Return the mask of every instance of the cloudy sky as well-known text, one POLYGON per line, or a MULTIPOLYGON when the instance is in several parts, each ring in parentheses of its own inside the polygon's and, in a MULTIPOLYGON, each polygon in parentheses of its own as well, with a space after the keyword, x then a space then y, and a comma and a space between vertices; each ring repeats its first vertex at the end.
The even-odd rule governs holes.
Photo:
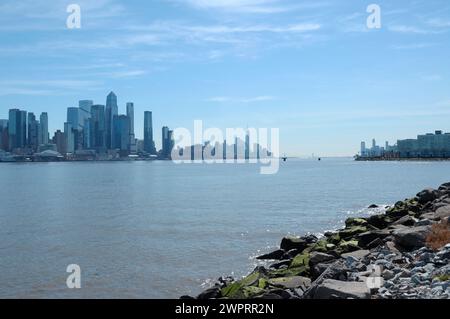
POLYGON ((450 130, 450 3, 445 0, 406 1, 318 0, 168 0, 132 1, 106 0, 86 1, 74 0, 1 0, 0 8, 0 118, 7 118, 8 109, 16 107, 37 113, 49 111, 50 131, 63 128, 67 107, 77 106, 80 99, 92 99, 99 104, 105 104, 106 95, 112 90, 118 95, 121 113, 125 111, 125 103, 131 101, 136 104, 136 135, 142 138, 143 112, 148 109, 154 112, 155 134, 159 145, 160 126, 192 128, 194 119, 202 119, 207 127, 280 127, 282 152, 291 155, 308 156, 314 153, 321 156, 353 155, 358 151, 360 141, 375 138, 381 143, 410 137, 437 129, 450 130), (366 8, 371 2, 381 6, 382 29, 368 29, 366 8), (67 5, 77 3, 81 8, 81 29, 67 29, 67 5))

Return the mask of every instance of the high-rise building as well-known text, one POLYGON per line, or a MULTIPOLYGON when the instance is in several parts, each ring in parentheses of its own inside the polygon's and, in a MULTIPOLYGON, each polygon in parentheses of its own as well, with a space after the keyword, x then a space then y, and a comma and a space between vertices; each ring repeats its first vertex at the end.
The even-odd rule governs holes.
POLYGON ((174 146, 174 140, 173 131, 168 128, 166 126, 162 128, 162 157, 165 159, 170 159, 171 157, 171 153, 174 146))
POLYGON ((71 123, 67 122, 65 123, 64 124, 64 132, 65 142, 66 150, 65 148, 66 153, 72 153, 72 155, 75 151, 75 133, 76 129, 74 129, 71 123))
POLYGON ((147 110, 144 114, 144 151, 152 155, 156 155, 156 149, 153 136, 152 112, 148 111, 147 110))
POLYGON ((57 130, 54 135, 54 136, 52 140, 53 144, 55 144, 57 148, 57 152, 64 154, 66 153, 65 139, 65 135, 61 130, 57 130))
POLYGON ((118 115, 118 111, 117 96, 113 93, 115 92, 110 92, 107 97, 105 114, 106 136, 106 147, 107 149, 111 149, 113 145, 114 129, 113 125, 112 124, 114 116, 118 115))
POLYGON ((8 148, 8 120, 2 119, 0 121, 0 150, 7 150, 8 148))
POLYGON ((129 151, 130 133, 130 120, 128 116, 122 115, 117 115, 113 117, 114 140, 113 138, 114 143, 113 147, 122 151, 129 151))
POLYGON ((70 123, 72 126, 72 128, 78 130, 79 128, 79 108, 73 107, 69 107, 67 110, 67 123, 70 123))
POLYGON ((39 131, 40 127, 39 122, 36 120, 36 116, 31 112, 29 113, 28 114, 28 139, 27 137, 28 146, 35 151, 38 149, 39 144, 40 140, 39 137, 39 131))
POLYGON ((106 150, 106 140, 105 105, 93 105, 92 108, 90 123, 90 132, 89 136, 90 140, 90 148, 95 149, 97 152, 102 153, 106 150))
POLYGON ((132 152, 136 152, 137 150, 136 140, 135 136, 134 125, 134 103, 130 102, 128 102, 126 106, 127 116, 129 119, 129 132, 129 150, 132 152))
POLYGON ((8 132, 9 140, 9 149, 12 150, 26 147, 27 131, 27 111, 22 111, 18 109, 10 109, 9 112, 8 132))
POLYGON ((83 125, 85 124, 85 120, 89 119, 91 116, 91 110, 93 103, 93 101, 91 100, 80 100, 79 103, 79 125, 83 125))
POLYGON ((48 144, 49 142, 48 120, 48 115, 46 112, 42 112, 40 116, 40 140, 41 144, 48 144))

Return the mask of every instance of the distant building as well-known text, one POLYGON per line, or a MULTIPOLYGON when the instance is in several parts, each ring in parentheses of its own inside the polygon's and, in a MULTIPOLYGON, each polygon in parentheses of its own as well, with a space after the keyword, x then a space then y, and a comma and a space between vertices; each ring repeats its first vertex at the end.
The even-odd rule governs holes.
POLYGON ((165 125, 162 129, 162 152, 161 154, 163 159, 170 159, 171 157, 171 153, 174 146, 174 140, 173 131, 168 129, 165 125))
POLYGON ((104 153, 106 150, 106 139, 107 131, 106 133, 105 112, 105 105, 92 105, 92 115, 90 121, 90 132, 89 136, 90 140, 90 148, 95 149, 99 153, 104 153))
POLYGON ((113 140, 114 142, 114 148, 119 150, 122 152, 129 152, 130 140, 130 120, 128 116, 122 115, 116 115, 113 119, 113 126, 114 136, 113 140))
POLYGON ((107 149, 112 149, 113 147, 113 139, 114 133, 113 120, 114 116, 118 115, 118 110, 117 97, 114 92, 110 92, 107 97, 106 103, 105 116, 105 127, 106 131, 105 138, 105 145, 107 149))
POLYGON ((9 150, 22 149, 26 147, 27 141, 27 111, 22 111, 18 109, 10 109, 9 112, 8 130, 9 144, 9 150))
POLYGON ((40 143, 43 144, 47 144, 49 143, 49 139, 48 120, 48 115, 46 112, 42 112, 40 116, 40 143))
POLYGON ((76 131, 73 127, 71 123, 66 122, 64 125, 64 133, 65 139, 66 153, 71 153, 71 154, 75 153, 75 131, 76 131))
POLYGON ((0 120, 0 150, 5 150, 9 149, 8 144, 8 120, 2 119, 4 120, 0 120))
POLYGON ((153 127, 152 116, 152 112, 148 111, 147 110, 144 114, 144 151, 152 155, 154 155, 157 153, 153 136, 153 127))
POLYGON ((435 134, 431 133, 423 135, 418 135, 417 139, 398 140, 397 144, 398 152, 400 157, 405 158, 450 158, 450 133, 445 133, 445 134, 441 131, 436 131, 435 134))
POLYGON ((61 130, 57 130, 54 135, 52 141, 56 146, 57 153, 58 152, 62 154, 65 154, 66 152, 65 140, 65 136, 63 132, 61 130))
POLYGON ((134 124, 134 103, 130 102, 129 101, 126 105, 127 118, 128 116, 129 120, 129 150, 134 153, 137 152, 137 148, 135 135, 134 124))
POLYGON ((40 124, 36 119, 36 115, 35 117, 34 113, 30 112, 29 114, 28 112, 28 135, 27 140, 28 146, 34 151, 38 150, 37 149, 40 144, 39 132, 40 134, 40 124))

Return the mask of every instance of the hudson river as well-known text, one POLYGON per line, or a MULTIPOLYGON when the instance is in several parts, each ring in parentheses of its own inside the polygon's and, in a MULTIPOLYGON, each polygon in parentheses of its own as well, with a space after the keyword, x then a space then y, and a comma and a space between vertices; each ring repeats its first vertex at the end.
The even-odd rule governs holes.
POLYGON ((350 159, 324 159, 320 162, 311 160, 291 160, 282 164, 277 175, 259 175, 259 166, 230 164, 206 165, 192 164, 176 165, 169 162, 59 163, 0 164, 0 298, 177 298, 184 294, 196 295, 206 284, 222 275, 243 276, 256 266, 254 257, 276 247, 284 235, 322 232, 339 227, 350 214, 365 214, 361 210, 371 204, 391 204, 398 200, 413 196, 421 189, 450 181, 450 162, 355 162, 350 159), (77 263, 81 268, 81 289, 68 289, 66 285, 66 266, 77 263))

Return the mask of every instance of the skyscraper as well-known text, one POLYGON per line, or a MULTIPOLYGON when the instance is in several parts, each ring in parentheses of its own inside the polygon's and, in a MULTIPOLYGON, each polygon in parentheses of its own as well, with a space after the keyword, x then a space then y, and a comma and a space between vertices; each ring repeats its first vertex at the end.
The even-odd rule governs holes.
POLYGON ((0 149, 3 150, 7 150, 8 148, 8 120, 6 120, 2 119, 1 121, 0 119, 0 149))
POLYGON ((73 107, 69 107, 67 110, 67 123, 69 123, 71 124, 73 129, 79 129, 79 108, 73 107))
POLYGON ((156 155, 156 150, 154 141, 153 136, 152 112, 148 111, 147 110, 144 114, 144 151, 152 155, 156 155))
POLYGON ((8 132, 9 138, 9 149, 12 150, 20 148, 24 148, 26 146, 27 132, 27 111, 22 111, 18 109, 10 109, 9 112, 8 132))
POLYGON ((90 120, 90 148, 94 149, 98 152, 104 152, 106 143, 105 142, 106 135, 105 110, 105 105, 92 105, 92 116, 90 120))
POLYGON ((132 153, 136 151, 136 143, 134 127, 134 103, 130 102, 128 102, 126 106, 127 116, 129 120, 129 149, 132 153))
POLYGON ((79 101, 79 116, 78 123, 80 130, 81 134, 80 135, 80 143, 82 144, 83 148, 88 149, 90 148, 89 137, 89 130, 91 114, 91 109, 93 104, 93 100, 83 100, 79 101))
POLYGON ((113 117, 114 139, 114 143, 113 147, 123 152, 125 151, 129 151, 130 131, 130 120, 128 116, 122 115, 117 115, 113 117))
POLYGON ((171 157, 171 153, 174 146, 173 133, 173 131, 168 128, 166 126, 162 128, 162 157, 165 159, 170 159, 171 157))
POLYGON ((36 116, 32 112, 28 113, 28 136, 27 141, 29 146, 35 151, 36 151, 39 145, 39 130, 40 126, 38 121, 36 120, 36 116))
POLYGON ((107 97, 105 114, 106 136, 106 147, 107 149, 111 149, 113 145, 113 143, 114 131, 113 133, 114 128, 112 124, 114 116, 118 115, 118 111, 117 96, 113 93, 115 92, 110 92, 107 97))
POLYGON ((48 121, 48 115, 46 112, 42 112, 44 113, 41 113, 40 118, 40 142, 43 144, 48 144, 49 140, 48 121))
POLYGON ((73 127, 71 123, 67 122, 65 123, 64 124, 64 131, 65 143, 66 149, 64 150, 68 153, 74 153, 75 151, 75 134, 74 134, 76 130, 73 127))

